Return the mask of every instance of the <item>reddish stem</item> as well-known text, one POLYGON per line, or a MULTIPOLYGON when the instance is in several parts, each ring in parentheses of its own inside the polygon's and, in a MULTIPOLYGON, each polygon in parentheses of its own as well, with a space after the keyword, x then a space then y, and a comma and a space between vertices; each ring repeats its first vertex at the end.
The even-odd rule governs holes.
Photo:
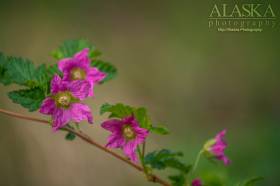
MULTIPOLYGON (((122 156, 114 152, 107 148, 96 142, 86 134, 81 131, 77 131, 68 127, 65 128, 65 130, 73 133, 81 139, 90 144, 109 154, 110 154, 116 158, 130 165, 136 169, 142 172, 145 170, 140 166, 132 162, 125 157, 122 156)), ((13 117, 20 118, 26 120, 35 121, 44 124, 49 124, 49 121, 21 114, 9 111, 2 109, 0 109, 0 113, 2 113, 13 117)), ((171 186, 170 184, 159 177, 156 175, 152 174, 150 175, 152 179, 148 180, 150 181, 161 184, 161 185, 166 186, 171 186)))

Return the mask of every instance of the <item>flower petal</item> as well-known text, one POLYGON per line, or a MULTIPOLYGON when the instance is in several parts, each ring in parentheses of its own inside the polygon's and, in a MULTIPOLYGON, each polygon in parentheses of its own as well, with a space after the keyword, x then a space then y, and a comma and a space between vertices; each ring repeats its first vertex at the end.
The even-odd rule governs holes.
POLYGON ((76 81, 69 82, 68 86, 70 91, 72 92, 73 96, 81 100, 84 100, 87 96, 88 98, 89 93, 90 85, 87 81, 80 80, 76 80, 76 81))
POLYGON ((58 93, 56 92, 60 91, 61 87, 61 83, 62 81, 59 75, 55 74, 53 77, 53 79, 51 81, 51 93, 58 93))
POLYGON ((231 161, 224 155, 220 156, 218 156, 217 159, 223 161, 224 165, 229 165, 231 161))
POLYGON ((140 126, 139 125, 134 116, 129 116, 124 118, 123 117, 122 122, 128 124, 132 124, 136 126, 140 126))
POLYGON ((135 150, 136 152, 137 145, 134 140, 130 140, 132 141, 129 141, 124 145, 123 150, 124 152, 132 161, 137 162, 138 158, 137 158, 136 154, 135 150))
POLYGON ((125 140, 120 133, 118 134, 119 133, 115 133, 111 134, 108 138, 108 144, 107 142, 106 147, 111 148, 119 148, 124 146, 125 144, 125 140))
POLYGON ((226 130, 225 128, 224 130, 223 130, 216 135, 215 138, 217 141, 223 141, 223 139, 227 131, 226 130))
POLYGON ((106 73, 103 72, 98 69, 99 68, 94 67, 90 67, 88 74, 89 81, 94 82, 92 83, 97 83, 101 81, 106 77, 106 73))
POLYGON ((65 126, 66 124, 70 122, 71 118, 71 114, 70 110, 60 109, 56 109, 54 113, 53 114, 53 123, 52 127, 54 131, 56 131, 61 128, 65 126))
POLYGON ((55 74, 51 82, 51 93, 54 94, 60 92, 58 91, 63 91, 68 90, 68 82, 62 80, 59 75, 55 74))
POLYGON ((148 137, 146 136, 150 133, 149 132, 147 129, 139 127, 140 126, 133 126, 133 130, 140 136, 145 137, 143 138, 148 137))
POLYGON ((137 127, 136 128, 134 127, 133 129, 136 134, 136 138, 134 139, 136 144, 138 145, 144 142, 149 133, 149 132, 148 130, 143 128, 137 127))
POLYGON ((70 111, 71 109, 71 113, 72 119, 76 122, 81 122, 82 120, 86 120, 90 123, 92 124, 93 122, 93 118, 91 112, 91 110, 87 105, 79 103, 73 103, 71 106, 70 111))
POLYGON ((90 60, 89 55, 90 49, 88 48, 84 48, 84 49, 74 55, 74 58, 78 60, 83 63, 85 63, 89 65, 90 65, 90 60))
POLYGON ((91 86, 90 87, 90 91, 89 96, 94 96, 94 85, 97 83, 101 82, 106 76, 106 74, 100 71, 96 68, 94 67, 90 67, 88 70, 87 79, 89 82, 91 86))
POLYGON ((52 114, 55 110, 56 108, 54 100, 48 97, 48 98, 45 99, 41 105, 39 112, 43 114, 48 114, 48 115, 52 114))
POLYGON ((230 161, 225 155, 224 150, 226 149, 227 145, 227 144, 224 139, 224 137, 226 133, 226 129, 223 130, 216 135, 214 140, 216 141, 215 144, 214 144, 209 148, 210 152, 214 155, 216 159, 223 161, 225 165, 227 165, 231 162, 230 161))
POLYGON ((71 63, 72 62, 74 61, 70 58, 63 58, 65 59, 61 59, 58 63, 58 66, 59 70, 63 72, 67 69, 68 69, 68 68, 71 63))
POLYGON ((101 126, 102 127, 107 130, 113 132, 117 131, 121 132, 121 128, 123 124, 122 121, 115 119, 110 119, 112 120, 108 120, 102 123, 101 126))
POLYGON ((226 147, 226 145, 213 145, 210 149, 210 150, 213 154, 217 156, 225 154, 224 153, 224 151, 226 147))

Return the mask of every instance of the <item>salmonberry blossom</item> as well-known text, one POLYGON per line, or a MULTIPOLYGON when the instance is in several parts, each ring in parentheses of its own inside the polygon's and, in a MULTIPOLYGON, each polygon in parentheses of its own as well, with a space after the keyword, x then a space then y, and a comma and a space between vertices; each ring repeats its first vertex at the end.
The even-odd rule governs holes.
POLYGON ((202 186, 202 181, 198 178, 194 179, 192 182, 192 186, 202 186))
POLYGON ((89 82, 90 86, 89 92, 88 94, 89 96, 93 96, 93 89, 95 84, 103 80, 106 76, 106 74, 100 71, 95 67, 91 67, 90 65, 91 61, 89 57, 89 50, 90 49, 86 48, 81 51, 75 54, 74 57, 70 58, 65 58, 61 60, 58 62, 58 66, 59 70, 63 72, 63 80, 70 81, 81 80, 89 82))
POLYGON ((82 120, 86 120, 90 123, 93 123, 93 120, 90 108, 86 105, 79 102, 84 99, 88 96, 88 91, 90 87, 89 83, 84 81, 78 81, 68 82, 64 81, 56 74, 51 81, 51 96, 47 97, 43 102, 40 109, 40 112, 47 115, 51 115, 53 122, 52 127, 54 131, 58 130, 58 129, 63 127, 71 121, 77 122, 81 122, 82 120))
POLYGON ((224 162, 225 165, 227 165, 231 162, 230 161, 225 155, 224 150, 226 149, 227 145, 227 144, 224 139, 225 133, 226 135, 226 130, 223 130, 216 135, 214 139, 209 140, 204 146, 204 151, 207 155, 207 156, 211 158, 213 157, 224 162))
POLYGON ((116 119, 113 119, 103 122, 101 126, 112 133, 108 138, 108 142, 106 146, 106 147, 113 148, 122 148, 124 152, 132 161, 136 162, 137 160, 136 149, 138 145, 144 142, 148 134, 148 130, 140 127, 138 122, 137 121, 134 117, 135 116, 130 116, 124 118, 120 120, 116 119))

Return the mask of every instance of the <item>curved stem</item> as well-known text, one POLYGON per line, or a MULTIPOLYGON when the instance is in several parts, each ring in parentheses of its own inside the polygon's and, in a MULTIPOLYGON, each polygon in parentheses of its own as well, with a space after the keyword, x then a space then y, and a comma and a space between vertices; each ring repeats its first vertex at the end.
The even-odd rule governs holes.
MULTIPOLYGON (((126 158, 116 153, 96 142, 86 134, 81 131, 77 131, 68 127, 67 127, 63 129, 65 130, 73 133, 81 139, 90 144, 109 154, 122 161, 128 164, 133 167, 139 171, 144 172, 144 169, 140 166, 130 161, 126 158)), ((14 117, 26 120, 38 122, 44 124, 49 124, 49 121, 21 114, 9 111, 2 109, 0 109, 0 113, 1 113, 14 117)), ((161 184, 161 185, 166 186, 170 186, 170 184, 162 179, 156 175, 152 174, 151 176, 152 178, 150 181, 161 184)))
POLYGON ((202 151, 200 151, 197 156, 192 170, 192 173, 194 173, 198 165, 201 155, 202 151))

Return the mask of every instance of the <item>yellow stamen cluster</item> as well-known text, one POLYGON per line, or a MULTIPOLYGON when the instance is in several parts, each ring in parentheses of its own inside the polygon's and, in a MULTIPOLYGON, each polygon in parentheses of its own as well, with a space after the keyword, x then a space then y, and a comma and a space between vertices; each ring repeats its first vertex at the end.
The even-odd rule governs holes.
POLYGON ((81 80, 85 79, 86 75, 86 73, 83 69, 79 68, 73 68, 70 72, 70 76, 72 80, 81 80))
POLYGON ((127 140, 131 140, 135 138, 136 136, 135 132, 131 126, 129 125, 124 125, 122 129, 122 133, 123 135, 127 140))
POLYGON ((55 95, 53 96, 55 97, 53 97, 57 106, 57 107, 68 108, 71 104, 73 102, 74 98, 70 92, 66 91, 64 92, 60 92, 55 95))

